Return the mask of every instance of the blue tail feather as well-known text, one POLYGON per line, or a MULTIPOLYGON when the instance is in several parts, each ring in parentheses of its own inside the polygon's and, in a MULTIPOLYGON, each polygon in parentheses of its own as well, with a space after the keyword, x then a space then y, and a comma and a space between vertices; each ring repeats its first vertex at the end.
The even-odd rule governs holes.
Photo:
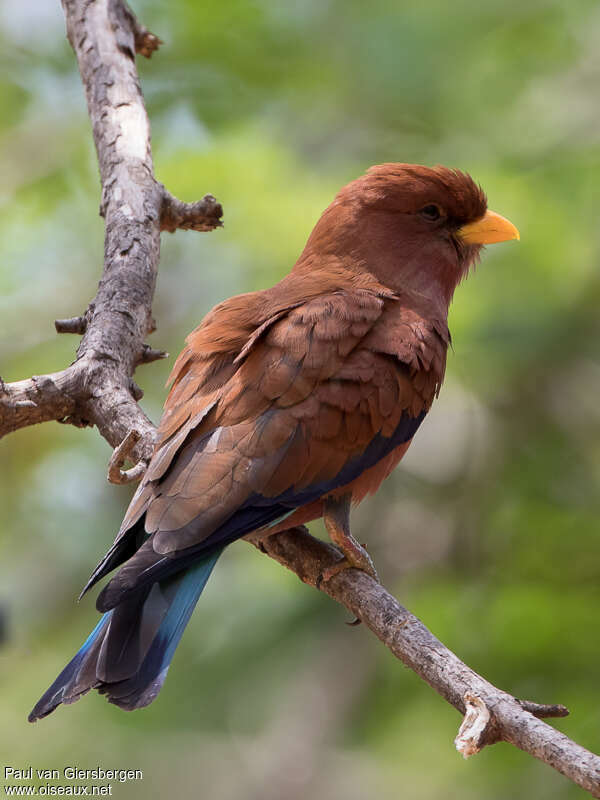
POLYGON ((61 672, 36 705, 28 717, 29 721, 33 722, 47 715, 60 704, 72 702, 91 687, 76 694, 74 690, 77 678, 89 652, 98 641, 104 635, 113 612, 109 611, 103 615, 82 646, 73 658, 61 672))
POLYGON ((221 551, 219 551, 169 579, 144 590, 103 615, 80 649, 38 702, 29 716, 29 721, 35 721, 52 712, 59 704, 73 702, 86 692, 93 688, 106 695, 108 700, 127 710, 143 707, 153 701, 159 692, 180 639, 221 551))
POLYGON ((176 587, 169 605, 151 644, 135 675, 128 679, 120 682, 99 687, 99 691, 108 695, 107 699, 124 709, 129 710, 145 706, 152 702, 162 688, 170 663, 195 606, 203 590, 221 551, 219 551, 190 569, 182 577, 178 576, 172 582, 175 586, 167 587, 166 592, 176 587))

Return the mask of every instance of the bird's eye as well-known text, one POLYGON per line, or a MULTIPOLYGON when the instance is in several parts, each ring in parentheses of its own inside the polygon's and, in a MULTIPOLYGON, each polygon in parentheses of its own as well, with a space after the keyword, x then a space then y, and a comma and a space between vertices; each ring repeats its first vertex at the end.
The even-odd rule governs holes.
POLYGON ((424 218, 429 221, 437 221, 442 216, 442 212, 438 206, 434 204, 429 204, 420 210, 420 215, 424 218))

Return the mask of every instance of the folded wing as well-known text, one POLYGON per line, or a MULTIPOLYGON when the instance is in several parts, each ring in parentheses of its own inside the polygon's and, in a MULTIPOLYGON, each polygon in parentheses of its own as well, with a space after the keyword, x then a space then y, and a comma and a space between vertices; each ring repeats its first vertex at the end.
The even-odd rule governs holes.
POLYGON ((130 592, 176 572, 257 528, 277 522, 298 508, 348 484, 414 435, 441 381, 446 345, 442 334, 396 300, 365 290, 339 290, 274 313, 232 348, 208 356, 189 347, 181 354, 160 429, 161 439, 143 481, 133 499, 117 540, 92 576, 87 588, 117 565, 126 561, 102 592, 97 602, 100 610, 112 609, 130 592))

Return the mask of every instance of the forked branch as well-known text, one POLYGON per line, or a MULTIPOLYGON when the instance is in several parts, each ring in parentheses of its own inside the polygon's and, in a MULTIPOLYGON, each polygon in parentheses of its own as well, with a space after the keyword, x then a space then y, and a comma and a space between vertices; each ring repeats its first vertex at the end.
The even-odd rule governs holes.
POLYGON ((221 225, 222 206, 210 195, 192 204, 179 202, 154 178, 149 125, 135 63, 135 52, 149 57, 161 41, 140 24, 126 4, 120 0, 96 0, 92 4, 81 0, 63 0, 68 38, 76 54, 87 101, 99 163, 102 188, 101 212, 106 221, 104 266, 98 292, 83 315, 54 322, 58 333, 75 333, 82 336, 74 364, 62 371, 0 386, 0 437, 19 428, 45 421, 55 420, 79 426, 94 425, 113 447, 118 446, 132 429, 141 435, 130 455, 134 461, 147 462, 153 448, 155 429, 137 402, 142 393, 132 379, 136 366, 164 357, 164 352, 145 345, 145 337, 155 328, 151 312, 160 252, 160 231, 181 228, 209 231, 221 225))

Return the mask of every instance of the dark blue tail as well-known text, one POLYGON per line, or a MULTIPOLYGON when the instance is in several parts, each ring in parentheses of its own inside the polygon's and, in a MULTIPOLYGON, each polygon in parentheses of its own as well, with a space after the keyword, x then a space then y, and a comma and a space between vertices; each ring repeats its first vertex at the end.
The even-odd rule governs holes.
POLYGON ((133 710, 147 705, 153 701, 161 689, 176 648, 197 602, 221 552, 219 551, 184 571, 131 595, 115 608, 104 614, 81 648, 34 707, 29 716, 31 722, 46 716, 62 703, 72 703, 92 688, 106 695, 108 700, 126 710, 133 710))

